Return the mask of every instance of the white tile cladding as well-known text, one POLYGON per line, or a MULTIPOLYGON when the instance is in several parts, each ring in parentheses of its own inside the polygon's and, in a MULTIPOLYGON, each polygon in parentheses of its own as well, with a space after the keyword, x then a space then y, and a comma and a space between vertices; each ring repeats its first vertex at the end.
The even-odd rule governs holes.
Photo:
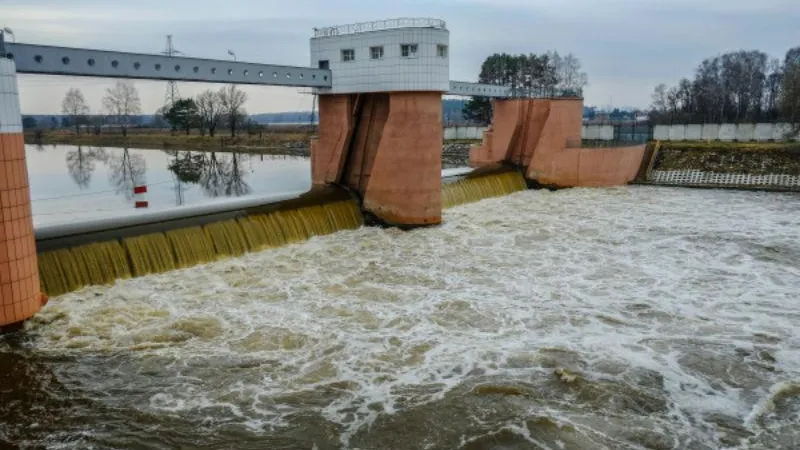
POLYGON ((316 89, 318 93, 325 94, 406 91, 432 91, 445 92, 449 90, 449 31, 443 28, 427 27, 408 27, 340 35, 310 38, 312 67, 320 67, 320 63, 326 61, 332 73, 332 87, 316 89), (416 45, 416 54, 402 55, 403 45, 416 45), (382 47, 382 52, 378 50, 372 51, 372 47, 382 47), (346 55, 343 54, 343 50, 354 50, 346 55))
POLYGON ((13 60, 0 57, 0 133, 21 133, 22 131, 20 106, 18 93, 15 64, 13 60))

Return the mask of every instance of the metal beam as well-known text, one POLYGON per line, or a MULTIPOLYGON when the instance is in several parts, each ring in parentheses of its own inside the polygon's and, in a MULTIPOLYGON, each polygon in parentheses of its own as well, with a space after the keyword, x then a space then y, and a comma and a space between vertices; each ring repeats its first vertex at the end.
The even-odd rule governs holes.
MULTIPOLYGON (((332 87, 332 74, 330 70, 301 67, 160 55, 50 46, 5 42, 5 56, 15 61, 18 73, 116 78, 141 79, 172 81, 249 84, 258 85, 327 88, 332 87)), ((511 97, 511 91, 509 87, 477 83, 450 81, 450 90, 445 94, 450 95, 501 98, 511 97)))
POLYGON ((6 57, 13 59, 16 63, 17 73, 159 80, 190 81, 201 82, 325 88, 331 86, 332 75, 330 70, 301 67, 159 55, 37 45, 5 42, 6 57))
POLYGON ((486 84, 455 81, 450 81, 450 89, 445 95, 474 96, 481 97, 504 98, 511 97, 511 87, 486 84))

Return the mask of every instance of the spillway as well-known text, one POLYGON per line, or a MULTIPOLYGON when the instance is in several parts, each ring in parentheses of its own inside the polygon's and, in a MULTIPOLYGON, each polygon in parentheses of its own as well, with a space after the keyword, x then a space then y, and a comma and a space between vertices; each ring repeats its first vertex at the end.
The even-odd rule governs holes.
POLYGON ((197 208, 112 221, 42 230, 37 235, 40 278, 43 292, 54 297, 89 285, 104 284, 121 279, 168 271, 300 241, 311 237, 359 227, 363 222, 357 201, 344 192, 333 188, 323 188, 286 200, 266 204, 222 205, 197 208))
POLYGON ((498 166, 493 168, 477 170, 453 182, 444 184, 442 195, 443 208, 449 208, 463 204, 477 201, 488 198, 506 195, 526 189, 527 185, 522 173, 514 168, 498 166))
MULTIPOLYGON (((50 296, 57 296, 89 286, 112 283, 116 280, 159 273, 236 256, 361 226, 365 223, 357 199, 344 190, 331 186, 315 188, 308 193, 239 200, 227 203, 192 207, 137 216, 37 229, 37 243, 41 289, 50 296)), ((504 167, 496 167, 477 171, 457 169, 443 172, 443 204, 445 208, 515 192, 526 188, 525 180, 516 169, 504 167)))

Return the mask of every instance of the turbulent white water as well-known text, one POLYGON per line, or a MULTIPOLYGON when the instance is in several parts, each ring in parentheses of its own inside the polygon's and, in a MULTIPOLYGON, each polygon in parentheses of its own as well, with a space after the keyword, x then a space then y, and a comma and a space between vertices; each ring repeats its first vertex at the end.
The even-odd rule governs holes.
POLYGON ((800 325, 800 197, 796 195, 637 187, 525 192, 447 210, 442 227, 410 231, 364 228, 186 270, 119 282, 54 299, 29 327, 35 354, 70 356, 71 364, 51 366, 62 384, 101 404, 119 405, 146 415, 189 418, 200 434, 233 427, 253 439, 291 428, 330 427, 330 434, 311 439, 320 449, 332 444, 363 448, 424 448, 480 448, 486 436, 502 440, 505 432, 535 448, 790 448, 800 437, 800 325), (577 379, 554 377, 556 369, 565 369, 577 379), (386 441, 393 432, 403 439, 386 441))

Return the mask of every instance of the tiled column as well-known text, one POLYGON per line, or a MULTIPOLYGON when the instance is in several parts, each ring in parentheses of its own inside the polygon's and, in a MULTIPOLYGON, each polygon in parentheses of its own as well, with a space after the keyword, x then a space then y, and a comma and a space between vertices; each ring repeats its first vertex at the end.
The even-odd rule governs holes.
POLYGON ((15 66, 12 60, 0 57, 0 332, 31 317, 41 309, 43 299, 40 289, 27 169, 24 148, 15 66))

